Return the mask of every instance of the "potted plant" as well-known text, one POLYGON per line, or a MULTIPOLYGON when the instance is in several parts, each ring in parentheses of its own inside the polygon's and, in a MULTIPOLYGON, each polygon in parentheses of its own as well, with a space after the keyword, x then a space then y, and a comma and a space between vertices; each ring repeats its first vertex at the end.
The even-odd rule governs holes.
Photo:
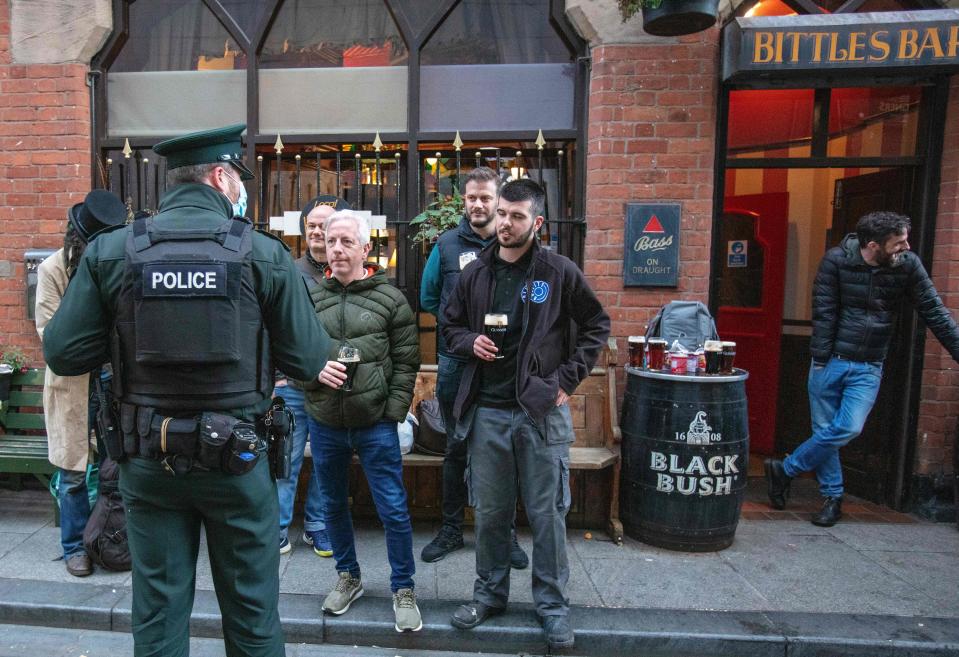
POLYGON ((429 204, 426 210, 413 218, 410 222, 410 226, 415 228, 415 232, 410 238, 413 243, 420 244, 432 244, 443 232, 457 226, 464 215, 465 207, 463 199, 458 190, 454 187, 452 195, 444 196, 429 204))
POLYGON ((26 371, 27 360, 25 355, 21 349, 17 347, 5 347, 0 355, 0 401, 5 401, 9 399, 11 381, 14 373, 26 371))
POLYGON ((718 0, 617 0, 624 22, 642 8, 644 32, 656 36, 676 36, 695 33, 712 27, 716 23, 718 12, 718 0))

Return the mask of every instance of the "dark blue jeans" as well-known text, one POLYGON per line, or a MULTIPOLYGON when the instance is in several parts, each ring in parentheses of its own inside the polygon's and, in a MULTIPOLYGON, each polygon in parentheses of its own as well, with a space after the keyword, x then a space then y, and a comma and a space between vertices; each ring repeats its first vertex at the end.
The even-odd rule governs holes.
POLYGON ((60 522, 61 542, 64 558, 68 558, 76 554, 85 553, 82 538, 83 532, 90 515, 90 508, 85 471, 75 471, 59 469, 58 499, 60 507, 60 522))
POLYGON ((446 429, 447 439, 442 471, 442 504, 443 524, 461 532, 467 500, 467 489, 465 479, 467 460, 467 452, 466 441, 458 441, 454 439, 455 420, 453 416, 454 404, 466 362, 448 357, 441 354, 438 358, 437 378, 435 393, 446 429))
POLYGON ((353 451, 357 453, 366 476, 378 515, 385 529, 388 559, 391 567, 391 590, 395 592, 403 588, 413 588, 415 569, 412 547, 412 531, 405 490, 402 477, 402 460, 399 448, 396 422, 382 421, 370 427, 350 429, 333 428, 309 417, 309 430, 314 467, 326 502, 326 523, 338 572, 347 572, 360 577, 360 567, 356 557, 353 528, 349 506, 349 471, 353 451))
MULTIPOLYGON (((280 538, 286 537, 292 520, 294 503, 300 470, 302 466, 308 433, 308 417, 304 408, 304 394, 302 390, 289 385, 274 388, 274 394, 284 399, 287 407, 291 409, 295 417, 295 428, 292 439, 291 473, 289 478, 277 480, 280 518, 280 538)), ((324 502, 315 471, 311 475, 307 490, 307 496, 304 507, 304 531, 311 532, 325 529, 324 514, 324 502)))

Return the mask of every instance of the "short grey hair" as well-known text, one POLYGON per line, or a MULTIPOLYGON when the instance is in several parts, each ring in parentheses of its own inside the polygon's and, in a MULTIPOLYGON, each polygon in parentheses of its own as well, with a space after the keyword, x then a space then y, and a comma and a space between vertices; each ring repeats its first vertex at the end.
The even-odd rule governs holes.
POLYGON ((352 221, 355 225, 357 237, 361 245, 365 245, 369 243, 371 238, 371 230, 369 222, 365 216, 351 210, 341 210, 334 213, 327 218, 324 225, 325 230, 328 234, 331 227, 336 221, 352 221))
POLYGON ((166 176, 166 183, 168 188, 177 185, 191 183, 204 183, 208 177, 217 166, 224 166, 224 163, 204 163, 200 164, 183 166, 168 170, 166 176))

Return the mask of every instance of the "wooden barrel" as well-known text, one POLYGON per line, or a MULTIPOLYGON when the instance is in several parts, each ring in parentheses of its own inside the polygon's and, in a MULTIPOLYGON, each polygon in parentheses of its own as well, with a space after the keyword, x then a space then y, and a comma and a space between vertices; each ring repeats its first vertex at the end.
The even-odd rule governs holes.
POLYGON ((620 499, 620 515, 626 535, 655 546, 692 552, 721 550, 732 544, 747 484, 748 462, 748 420, 745 387, 746 371, 737 370, 731 375, 676 375, 626 367, 628 378, 621 419, 622 441, 622 461, 620 499))

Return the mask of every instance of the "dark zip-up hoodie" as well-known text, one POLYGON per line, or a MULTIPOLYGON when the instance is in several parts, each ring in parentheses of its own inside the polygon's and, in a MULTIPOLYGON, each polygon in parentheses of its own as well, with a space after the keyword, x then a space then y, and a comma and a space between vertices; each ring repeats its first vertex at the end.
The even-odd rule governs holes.
MULTIPOLYGON (((610 331, 610 320, 580 269, 566 257, 541 248, 535 239, 531 247, 533 251, 525 282, 523 322, 517 358, 516 392, 518 404, 538 426, 554 406, 559 389, 571 394, 591 370, 606 342, 610 331)), ((459 418, 475 401, 479 385, 478 361, 473 354, 473 342, 483 330, 484 317, 491 307, 495 285, 493 259, 499 247, 495 242, 482 251, 477 259, 464 269, 455 289, 447 301, 441 330, 451 353, 468 359, 454 406, 454 415, 459 418)))
POLYGON ((908 300, 953 358, 959 363, 959 330, 950 313, 944 306, 919 258, 912 252, 903 252, 894 266, 870 266, 862 257, 859 242, 855 234, 848 234, 840 245, 827 251, 820 264, 813 286, 813 334, 810 346, 813 361, 826 362, 834 353, 856 361, 883 361, 886 357, 897 315, 904 300, 908 300))

